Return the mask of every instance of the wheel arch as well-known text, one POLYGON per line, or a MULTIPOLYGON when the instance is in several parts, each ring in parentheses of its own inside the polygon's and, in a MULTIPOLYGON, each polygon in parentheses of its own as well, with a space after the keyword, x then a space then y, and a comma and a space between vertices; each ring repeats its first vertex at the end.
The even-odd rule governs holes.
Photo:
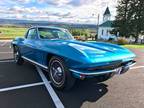
POLYGON ((11 43, 12 48, 17 47, 18 47, 18 44, 14 43, 11 43))
POLYGON ((10 45, 12 46, 12 47, 14 51, 16 47, 19 47, 15 44, 10 45))
POLYGON ((47 53, 46 58, 47 62, 46 60, 46 65, 48 66, 50 59, 54 56, 59 57, 65 61, 66 61, 66 58, 62 56, 55 54, 51 53, 47 53))
MULTIPOLYGON (((58 90, 69 90, 70 88, 72 88, 76 80, 73 76, 72 73, 69 71, 69 69, 67 68, 67 64, 65 63, 63 64, 63 62, 65 62, 69 58, 63 57, 56 54, 49 53, 47 54, 47 58, 48 60, 47 61, 49 62, 51 58, 55 56, 57 58, 58 56, 60 58, 59 60, 61 61, 61 65, 63 65, 63 68, 64 70, 63 71, 64 71, 65 75, 64 74, 65 77, 64 80, 60 84, 56 84, 56 82, 54 81, 54 78, 52 77, 53 76, 51 73, 52 71, 49 71, 50 80, 52 81, 52 84, 54 87, 57 88, 58 90), (60 60, 61 58, 63 61, 60 60)), ((55 60, 54 58, 53 60, 55 60)), ((50 68, 49 69, 50 69, 50 68)))

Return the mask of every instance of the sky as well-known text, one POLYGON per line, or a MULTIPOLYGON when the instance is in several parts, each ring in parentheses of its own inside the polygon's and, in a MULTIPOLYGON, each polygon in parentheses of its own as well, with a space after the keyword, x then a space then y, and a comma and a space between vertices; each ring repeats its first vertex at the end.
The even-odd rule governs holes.
POLYGON ((0 0, 0 18, 13 19, 35 20, 46 21, 62 22, 73 23, 79 23, 92 24, 96 24, 97 22, 98 13, 100 16, 100 23, 102 23, 102 19, 103 15, 104 12, 107 7, 108 6, 112 15, 112 18, 110 19, 114 20, 116 13, 117 0, 0 0))

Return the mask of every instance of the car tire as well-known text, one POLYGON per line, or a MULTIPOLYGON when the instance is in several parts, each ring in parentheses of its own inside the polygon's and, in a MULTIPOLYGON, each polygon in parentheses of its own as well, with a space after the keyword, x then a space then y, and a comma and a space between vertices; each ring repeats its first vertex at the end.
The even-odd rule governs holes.
POLYGON ((48 67, 49 71, 48 69, 49 72, 49 76, 53 87, 54 86, 56 89, 61 90, 68 90, 72 88, 76 80, 71 74, 71 73, 68 68, 65 64, 63 59, 59 57, 55 56, 54 56, 50 59, 49 64, 49 69, 48 67))
POLYGON ((23 58, 22 58, 18 47, 16 46, 14 46, 13 50, 13 54, 14 60, 17 65, 22 65, 24 62, 23 58))

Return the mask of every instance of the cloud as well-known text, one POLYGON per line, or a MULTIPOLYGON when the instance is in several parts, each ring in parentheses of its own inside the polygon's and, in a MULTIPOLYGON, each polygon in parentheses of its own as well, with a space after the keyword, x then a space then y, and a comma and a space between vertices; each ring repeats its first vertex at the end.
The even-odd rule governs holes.
POLYGON ((97 0, 38 0, 38 3, 46 3, 50 5, 61 6, 69 6, 67 5, 78 7, 76 6, 80 6, 86 4, 92 3, 97 0))
POLYGON ((21 4, 33 2, 33 0, 10 0, 18 3, 23 3, 21 4))
POLYGON ((92 3, 96 1, 97 0, 73 0, 67 4, 74 6, 79 6, 92 3))
POLYGON ((112 16, 112 18, 113 20, 116 14, 116 10, 117 0, 1 0, 0 5, 0 12, 1 18, 5 18, 6 17, 10 18, 23 19, 41 20, 58 21, 68 22, 77 23, 91 23, 96 24, 98 14, 100 14, 100 20, 102 23, 103 16, 102 16, 107 6, 109 6, 112 16))
POLYGON ((68 4, 68 3, 72 1, 73 0, 37 0, 39 4, 40 3, 47 3, 49 5, 60 6, 64 6, 68 4))

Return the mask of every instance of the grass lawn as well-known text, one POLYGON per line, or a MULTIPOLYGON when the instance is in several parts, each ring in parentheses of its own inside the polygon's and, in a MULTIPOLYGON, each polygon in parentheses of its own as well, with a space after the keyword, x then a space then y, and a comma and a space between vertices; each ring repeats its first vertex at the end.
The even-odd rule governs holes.
POLYGON ((124 47, 129 48, 144 48, 144 44, 140 45, 123 45, 124 47))
POLYGON ((25 35, 27 28, 17 27, 0 27, 0 39, 13 38, 14 38, 18 36, 19 37, 23 37, 25 35))

